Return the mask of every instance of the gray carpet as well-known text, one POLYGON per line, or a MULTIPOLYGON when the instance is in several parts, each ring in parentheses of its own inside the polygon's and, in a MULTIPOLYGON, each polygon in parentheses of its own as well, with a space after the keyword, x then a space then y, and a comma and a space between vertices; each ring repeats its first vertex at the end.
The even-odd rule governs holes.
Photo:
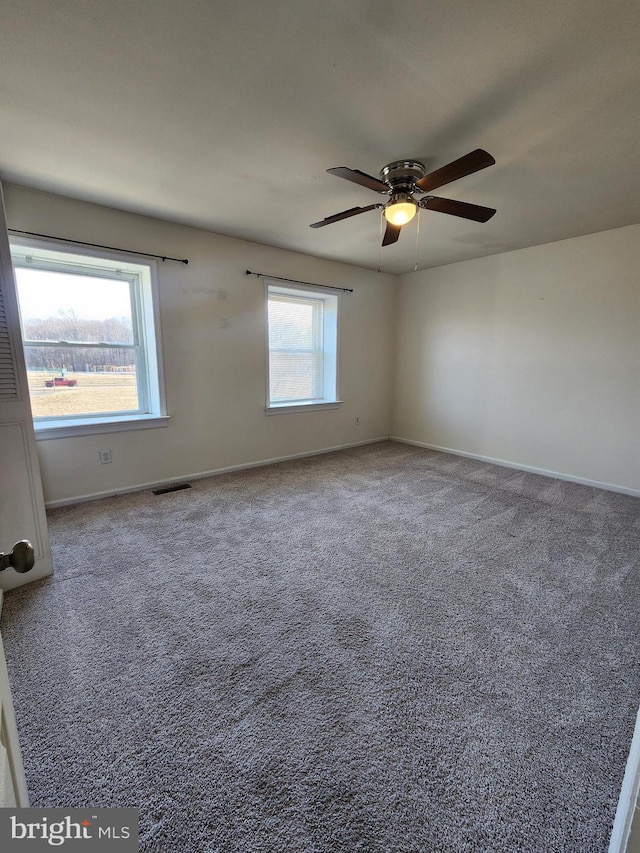
POLYGON ((56 576, 6 595, 3 630, 32 803, 37 806, 139 806, 142 851, 234 853, 425 853, 437 851, 606 851, 640 696, 640 503, 637 499, 394 443, 384 443, 193 482, 193 489, 155 497, 148 491, 56 510, 49 515, 56 576))

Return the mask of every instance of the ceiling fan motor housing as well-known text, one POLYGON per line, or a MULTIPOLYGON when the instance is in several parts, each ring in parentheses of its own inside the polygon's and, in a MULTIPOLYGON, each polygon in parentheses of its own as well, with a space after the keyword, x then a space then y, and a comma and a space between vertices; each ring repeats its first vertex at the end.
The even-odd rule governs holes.
POLYGON ((416 191, 415 182, 425 176, 426 170, 425 165, 419 161, 409 160, 401 160, 395 161, 385 166, 380 173, 380 179, 390 186, 393 195, 401 193, 411 193, 416 191))

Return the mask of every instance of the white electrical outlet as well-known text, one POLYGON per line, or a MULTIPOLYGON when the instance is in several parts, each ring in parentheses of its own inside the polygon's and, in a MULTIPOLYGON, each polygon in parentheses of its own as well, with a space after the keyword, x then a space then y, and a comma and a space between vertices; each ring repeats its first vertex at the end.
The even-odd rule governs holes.
POLYGON ((359 425, 360 423, 360 419, 357 415, 357 417, 355 417, 355 425, 359 425))
POLYGON ((112 462, 111 449, 103 449, 99 451, 99 456, 101 464, 108 464, 112 462))

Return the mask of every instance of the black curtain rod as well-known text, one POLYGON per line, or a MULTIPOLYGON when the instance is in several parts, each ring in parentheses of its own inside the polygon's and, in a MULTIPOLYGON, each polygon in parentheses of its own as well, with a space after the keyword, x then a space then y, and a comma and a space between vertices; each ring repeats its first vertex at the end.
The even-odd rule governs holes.
POLYGON ((101 248, 133 254, 141 256, 156 258, 161 259, 163 262, 168 260, 178 262, 187 265, 189 259, 179 259, 162 255, 143 252, 138 252, 132 250, 81 241, 33 232, 25 231, 14 229, 6 229, 11 233, 38 237, 85 246, 97 248, 101 248))
POLYGON ((337 290, 343 292, 353 292, 353 288, 343 288, 326 285, 319 285, 294 279, 291 279, 282 277, 253 272, 247 269, 244 274, 249 275, 253 275, 257 277, 264 277, 276 280, 288 282, 296 284, 306 284, 311 286, 337 290))

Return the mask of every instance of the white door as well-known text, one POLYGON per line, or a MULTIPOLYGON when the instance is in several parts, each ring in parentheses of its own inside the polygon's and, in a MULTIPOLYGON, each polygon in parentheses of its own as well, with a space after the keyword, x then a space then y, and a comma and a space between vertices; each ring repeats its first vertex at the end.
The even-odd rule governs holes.
POLYGON ((0 808, 16 807, 29 807, 29 802, 13 707, 1 638, 0 638, 0 808))
POLYGON ((35 553, 35 566, 29 572, 21 574, 10 568, 0 571, 0 590, 7 590, 51 574, 52 566, 43 495, 20 331, 19 316, 6 224, 2 188, 0 183, 0 552, 9 553, 17 540, 27 539, 32 543, 35 553))

